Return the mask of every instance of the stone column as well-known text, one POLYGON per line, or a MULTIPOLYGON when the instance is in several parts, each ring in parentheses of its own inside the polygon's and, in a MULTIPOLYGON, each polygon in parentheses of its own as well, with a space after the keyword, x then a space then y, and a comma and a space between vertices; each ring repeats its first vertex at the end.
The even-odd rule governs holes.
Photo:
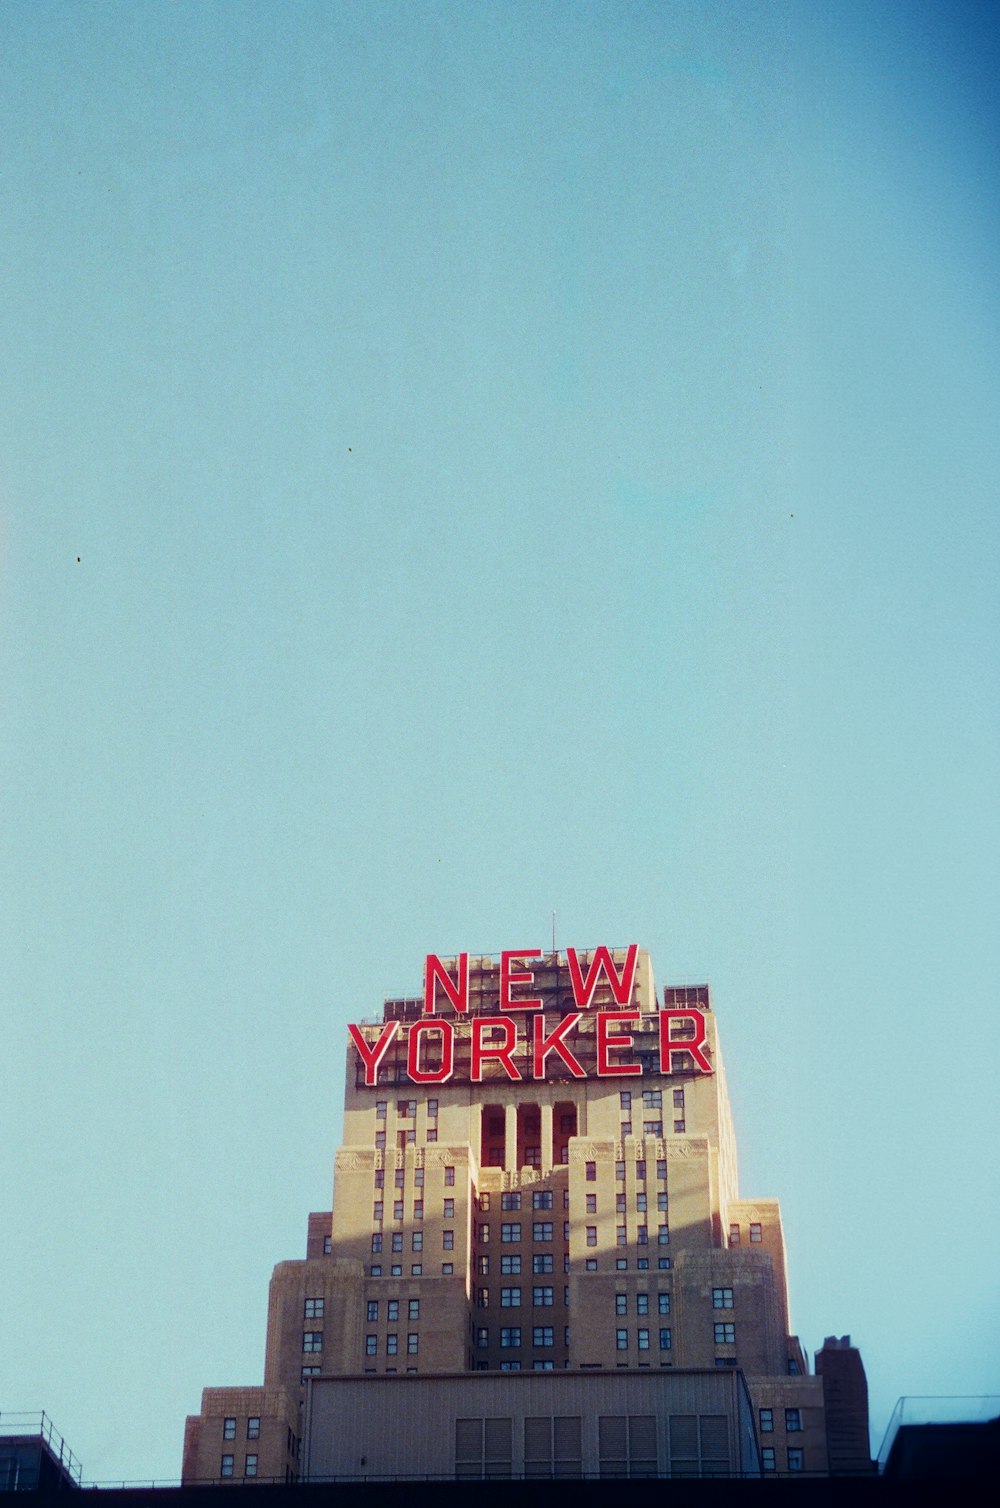
POLYGON ((505 1133, 504 1166, 506 1171, 511 1172, 517 1171, 517 1112, 518 1108, 516 1103, 510 1103, 505 1106, 505 1133))
POLYGON ((553 1124, 554 1120, 553 1111, 553 1105, 543 1103, 540 1107, 541 1151, 541 1167, 543 1172, 548 1172, 554 1166, 553 1155, 553 1124))

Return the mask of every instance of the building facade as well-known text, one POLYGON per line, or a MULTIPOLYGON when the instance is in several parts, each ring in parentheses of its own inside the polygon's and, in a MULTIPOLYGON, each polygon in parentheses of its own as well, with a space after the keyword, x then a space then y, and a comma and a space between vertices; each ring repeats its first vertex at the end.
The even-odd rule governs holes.
MULTIPOLYGON (((738 1371, 745 1377, 764 1473, 828 1473, 825 1393, 790 1328, 784 1239, 777 1201, 739 1197, 735 1140, 715 1017, 707 986, 668 986, 659 998, 648 953, 635 947, 426 960, 423 995, 386 1000, 381 1018, 349 1027, 343 1142, 336 1154, 333 1209, 310 1217, 306 1260, 279 1263, 271 1282, 263 1388, 205 1390, 201 1414, 187 1420, 183 1480, 296 1479, 302 1471, 306 1392, 313 1378, 423 1378, 475 1373, 738 1371)), ((334 1460, 313 1437, 306 1455, 334 1460)))

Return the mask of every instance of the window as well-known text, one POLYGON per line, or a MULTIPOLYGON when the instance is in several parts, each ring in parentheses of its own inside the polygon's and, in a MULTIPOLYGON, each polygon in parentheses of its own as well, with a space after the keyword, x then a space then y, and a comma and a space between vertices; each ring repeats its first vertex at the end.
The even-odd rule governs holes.
POLYGON ((762 1467, 764 1471, 772 1471, 776 1470, 775 1447, 762 1447, 761 1454, 762 1467))
POLYGON ((385 1175, 383 1169, 377 1169, 374 1174, 374 1186, 376 1190, 384 1190, 384 1185, 385 1175))
MULTIPOLYGON (((443 1275, 453 1275, 453 1264, 449 1262, 442 1264, 441 1270, 443 1275)), ((487 1265, 483 1270, 487 1275, 489 1270, 489 1261, 488 1257, 479 1259, 481 1262, 485 1261, 487 1265)))
POLYGON ((533 1288, 533 1307, 540 1307, 553 1306, 554 1302, 554 1289, 550 1286, 538 1286, 533 1288))
POLYGON ((759 1411, 759 1428, 761 1433, 772 1433, 774 1428, 773 1419, 773 1410, 770 1408, 761 1408, 759 1411))
POLYGON ((668 1206, 667 1194, 665 1190, 657 1193, 657 1211, 666 1213, 668 1206))
POLYGON ((627 1329, 616 1329, 616 1350, 628 1350, 628 1333, 627 1329))
POLYGON ((231 1478, 234 1473, 234 1456, 230 1454, 225 1454, 221 1456, 220 1469, 220 1476, 224 1478, 231 1478))
POLYGON ((521 1341, 521 1332, 519 1327, 502 1327, 500 1333, 500 1344, 501 1348, 515 1348, 520 1347, 521 1341))
POLYGON ((585 1271, 596 1271, 598 1266, 596 1258, 587 1258, 585 1261, 585 1271))
POLYGON ((411 1238, 411 1251, 418 1252, 422 1251, 423 1241, 423 1232, 413 1232, 411 1238))
POLYGON ((481 1212, 489 1212, 490 1208, 490 1197, 489 1193, 484 1193, 479 1196, 478 1204, 481 1212))
POLYGON ((785 1426, 786 1432, 797 1432, 802 1430, 801 1413, 799 1408, 785 1409, 785 1426))
POLYGON ((477 1306, 484 1309, 489 1307, 489 1289, 486 1287, 479 1287, 477 1290, 477 1306))
POLYGON ((390 1269, 390 1275, 396 1277, 402 1275, 402 1269, 401 1265, 395 1264, 391 1264, 390 1269))
POLYGON ((521 1226, 519 1222, 506 1222, 501 1224, 501 1243, 507 1243, 520 1242, 521 1238, 521 1226))
POLYGON ((714 1323, 714 1338, 716 1344, 735 1344, 735 1325, 732 1323, 714 1323))
POLYGON ((445 1186, 455 1186, 455 1166, 445 1166, 444 1173, 444 1180, 445 1186))
POLYGON ((802 1448, 788 1448, 787 1453, 788 1472, 801 1472, 804 1468, 804 1452, 802 1448))
POLYGON ((646 1160, 637 1160, 636 1165, 636 1177, 637 1181, 644 1182, 646 1179, 646 1160))
POLYGON ((660 1256, 657 1260, 657 1265, 659 1270, 667 1270, 671 1268, 671 1259, 668 1257, 660 1256))
POLYGON ((424 1185, 424 1179, 425 1171, 423 1167, 418 1167, 414 1169, 414 1182, 416 1187, 422 1188, 424 1185))
POLYGON ((258 1459, 258 1454, 248 1454, 245 1456, 244 1473, 245 1478, 257 1477, 258 1459))
POLYGON ((733 1289, 728 1287, 717 1287, 712 1290, 713 1309, 732 1309, 734 1305, 733 1298, 733 1289))
POLYGON ((586 1245, 589 1247, 597 1247, 597 1226, 586 1226, 586 1245))
POLYGON ((332 1254, 332 1235, 325 1235, 323 1241, 323 1254, 332 1254))
POLYGON ((740 1244, 740 1227, 738 1223, 734 1223, 729 1225, 729 1247, 738 1247, 740 1244))
POLYGON ((380 1253, 382 1250, 382 1234, 378 1232, 372 1235, 371 1242, 371 1249, 372 1253, 380 1253))
POLYGON ((378 1200, 373 1203, 373 1221, 378 1222, 382 1222, 384 1213, 384 1206, 383 1201, 378 1200))
POLYGON ((411 1276, 422 1276, 422 1264, 417 1263, 412 1265, 411 1266, 411 1276))
POLYGON ((445 1198, 443 1206, 443 1218, 448 1219, 453 1219, 455 1214, 455 1202, 454 1198, 445 1198))
POLYGON ((596 1194, 588 1194, 586 1197, 586 1213, 591 1214, 596 1214, 597 1210, 596 1194))
MULTIPOLYGON (((447 1229, 442 1231, 442 1250, 454 1250, 454 1229, 447 1229)), ((487 1265, 486 1271, 489 1270, 487 1265)), ((486 1261, 488 1265, 488 1257, 486 1261)))
POLYGON ((483 1222, 478 1225, 476 1233, 479 1241, 483 1244, 489 1244, 491 1233, 489 1222, 483 1222))
POLYGON ((627 1314, 627 1294, 623 1293, 616 1293, 615 1298, 615 1314, 623 1316, 627 1314))
POLYGON ((386 1338, 386 1354, 391 1356, 398 1354, 399 1345, 398 1347, 399 1338, 397 1333, 389 1333, 386 1338))
POLYGON ((627 1230, 625 1225, 620 1225, 616 1227, 616 1244, 620 1247, 627 1246, 627 1230))
POLYGON ((657 1312, 661 1314, 669 1314, 671 1311, 671 1297, 669 1292, 659 1292, 657 1295, 657 1312))
POLYGON ((521 1207, 521 1197, 520 1192, 505 1191, 501 1193, 501 1211, 519 1211, 521 1207))
POLYGON ((648 1315, 649 1311, 649 1295, 646 1293, 637 1293, 636 1298, 636 1306, 637 1314, 641 1316, 648 1315))
POLYGON ((394 1232, 391 1237, 391 1250, 394 1252, 401 1252, 403 1248, 403 1237, 402 1232, 394 1232))
POLYGON ((375 1135, 375 1145, 376 1149, 385 1149, 386 1145, 386 1135, 385 1131, 378 1131, 375 1135))
POLYGON ((624 1181, 625 1177, 625 1165, 624 1161, 616 1161, 615 1166, 615 1175, 616 1181, 624 1181))
POLYGON ((663 1133, 661 1120, 648 1120, 643 1122, 643 1131, 645 1136, 662 1136, 663 1133))
POLYGON ((623 1271, 628 1269, 628 1261, 624 1258, 617 1258, 615 1264, 616 1270, 623 1271))
POLYGON ((661 1351, 670 1350, 672 1347, 672 1332, 670 1328, 660 1328, 659 1333, 659 1348, 661 1351))
POLYGON ((385 1120, 387 1113, 387 1101, 376 1101, 376 1118, 380 1120, 385 1120))
POLYGON ((554 1370, 554 1362, 550 1359, 535 1359, 532 1364, 532 1369, 536 1371, 550 1371, 554 1370))
POLYGON ((303 1343, 302 1348, 304 1352, 318 1352, 322 1351, 323 1338, 323 1332, 318 1332, 308 1331, 303 1333, 303 1343))
POLYGON ((637 1226, 637 1245, 648 1245, 648 1227, 645 1223, 637 1226))
POLYGON ((235 1439, 236 1435, 236 1417, 228 1417, 224 1419, 223 1428, 223 1439, 228 1440, 235 1439))
POLYGON ((309 1376, 319 1375, 321 1370, 319 1366, 311 1365, 305 1365, 300 1370, 300 1381, 304 1381, 309 1376))
POLYGON ((249 1416, 247 1422, 247 1439, 258 1439, 260 1436, 260 1416, 249 1416))
POLYGON ((788 1358, 788 1375, 796 1376, 800 1374, 799 1364, 796 1358, 788 1358))
POLYGON ((650 1333, 648 1329, 641 1328, 637 1330, 637 1341, 639 1350, 649 1350, 650 1346, 650 1333))
POLYGON ((489 1344, 489 1333, 488 1328, 482 1327, 478 1327, 476 1333, 476 1343, 478 1348, 486 1348, 489 1344))
POLYGON ((586 1181, 596 1181, 597 1175, 597 1166, 595 1161, 588 1161, 585 1165, 585 1177, 586 1181))
POLYGON ((643 1192, 636 1193, 636 1210, 644 1214, 647 1210, 647 1195, 643 1192))
POLYGON ((645 1089, 642 1093, 643 1108, 648 1109, 658 1109, 662 1107, 662 1091, 658 1089, 654 1090, 650 1089, 645 1089))
POLYGON ((552 1347, 554 1343, 554 1327, 548 1326, 542 1326, 538 1327, 533 1327, 532 1336, 532 1343, 535 1348, 543 1348, 552 1347))
POLYGON ((413 1355, 418 1354, 419 1346, 419 1337, 417 1333, 409 1333, 407 1337, 407 1355, 413 1355))
POLYGON ((426 1103, 426 1111, 428 1118, 437 1118, 439 1111, 439 1102, 435 1099, 429 1099, 426 1103))
POLYGON ((378 1320, 378 1314, 379 1304, 377 1300, 369 1300, 367 1303, 367 1321, 370 1323, 376 1323, 378 1320))
POLYGON ((620 1108, 627 1111, 631 1109, 632 1099, 631 1091, 620 1091, 620 1108))
POLYGON ((755 1244, 762 1242, 762 1224, 751 1221, 749 1228, 749 1236, 750 1242, 755 1244))
POLYGON ((419 1199, 415 1199, 413 1207, 413 1218, 418 1221, 422 1220, 424 1215, 424 1207, 423 1200, 419 1199))
POLYGON ((677 1109, 684 1109, 685 1101, 684 1088, 673 1089, 672 1101, 673 1107, 677 1109))
POLYGON ((673 1123, 673 1129, 675 1134, 684 1134, 686 1130, 686 1123, 684 1119, 675 1119, 673 1123))
POLYGON ((365 1340, 365 1354, 369 1356, 373 1356, 377 1354, 377 1335, 373 1334, 367 1334, 365 1340))
POLYGON ((630 1120, 621 1122, 621 1134, 622 1138, 631 1136, 633 1132, 632 1122, 630 1120))
POLYGON ((532 1259, 532 1272, 535 1274, 545 1274, 552 1273, 554 1269, 554 1263, 552 1254, 539 1254, 535 1253, 532 1259))
MULTIPOLYGON (((437 1142, 438 1138, 438 1129, 436 1125, 426 1127, 426 1141, 429 1143, 437 1142)), ((409 1370, 416 1370, 414 1369, 406 1369, 409 1370)))
POLYGON ((541 1146, 526 1146, 525 1151, 525 1158, 528 1165, 534 1168, 540 1168, 541 1162, 541 1146))
POLYGON ((520 1360, 506 1360, 500 1362, 500 1370, 503 1372, 518 1372, 522 1369, 520 1360))
POLYGON ((534 1242, 547 1242, 553 1239, 553 1222, 534 1222, 532 1238, 534 1242))
POLYGON ((374 1277, 380 1277, 382 1272, 381 1264, 372 1264, 370 1268, 370 1274, 374 1277))
POLYGON ((665 1159, 657 1159, 657 1179, 661 1180, 665 1180, 667 1176, 667 1165, 665 1159))
POLYGON ((403 1219, 403 1199, 394 1201, 393 1207, 393 1219, 400 1221, 403 1219))
POLYGON ((521 1303, 521 1290, 519 1286, 501 1287, 501 1307, 520 1307, 521 1303))
POLYGON ((616 1195, 616 1212, 623 1213, 626 1211, 626 1197, 625 1193, 620 1193, 616 1195))
POLYGON ((397 1114, 398 1118, 415 1118, 416 1112, 416 1100, 401 1101, 397 1101, 397 1114))
POLYGON ((538 1191, 534 1191, 532 1197, 532 1208, 546 1210, 553 1208, 553 1194, 551 1190, 542 1190, 538 1191))
POLYGON ((637 1270, 644 1271, 649 1269, 649 1259, 646 1257, 638 1257, 636 1264, 637 1270))

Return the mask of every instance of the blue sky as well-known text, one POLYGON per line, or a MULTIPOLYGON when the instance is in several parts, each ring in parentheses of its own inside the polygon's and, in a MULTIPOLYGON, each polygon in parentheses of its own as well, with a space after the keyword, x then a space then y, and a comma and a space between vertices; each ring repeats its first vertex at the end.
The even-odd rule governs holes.
POLYGON ((783 1200, 794 1324, 808 1348, 850 1331, 869 1369, 875 1445, 899 1394, 1000 1393, 997 1357, 998 627, 997 48, 995 7, 962 3, 358 4, 7 0, 2 10, 4 265, 0 306, 0 674, 2 1098, 0 1102, 0 1408, 47 1408, 94 1480, 178 1477, 183 1423, 204 1387, 260 1380, 270 1267, 303 1251, 307 1210, 328 1206, 348 1022, 377 1013, 383 993, 418 991, 424 953, 545 945, 555 909, 560 944, 641 943, 662 982, 711 980, 736 1110, 744 1193, 783 1200))

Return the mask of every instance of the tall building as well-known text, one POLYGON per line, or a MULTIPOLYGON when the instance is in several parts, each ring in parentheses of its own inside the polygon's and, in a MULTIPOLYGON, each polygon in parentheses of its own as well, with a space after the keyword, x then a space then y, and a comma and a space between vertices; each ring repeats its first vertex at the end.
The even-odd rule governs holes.
MULTIPOLYGON (((306 1259, 279 1263, 271 1280, 263 1388, 206 1389, 200 1415, 187 1419, 183 1480, 297 1479, 307 1458, 313 1474, 365 1475, 370 1459, 337 1439, 337 1417, 385 1405, 387 1377, 408 1385, 394 1389, 393 1411, 417 1419, 433 1394, 437 1411, 452 1409, 456 1475, 476 1475, 475 1439, 488 1475, 488 1427, 505 1386, 511 1403, 498 1438, 512 1437, 494 1460, 497 1475, 527 1471, 530 1424, 540 1440, 539 1383, 471 1387, 468 1373, 605 1373, 600 1386, 563 1379, 555 1424, 582 1421, 567 1459, 578 1473, 631 1459, 608 1412, 609 1372, 626 1404, 620 1416, 626 1442, 635 1420, 637 1474, 666 1474, 672 1462, 714 1463, 715 1471, 826 1474, 830 1468, 823 1379, 812 1375, 799 1340, 790 1331, 785 1244, 775 1198, 748 1200, 739 1196, 737 1153, 716 1022, 707 986, 667 986, 658 998, 648 953, 633 947, 505 952, 499 958, 428 956, 422 995, 386 1000, 381 1019, 350 1026, 342 1145, 336 1153, 333 1210, 310 1216, 306 1259), (740 1443, 739 1403, 698 1382, 698 1374, 734 1370, 744 1379, 750 1442, 740 1443), (491 1399, 487 1413, 469 1414, 465 1398, 491 1399), (721 1450, 718 1419, 728 1417, 728 1448, 721 1450), (701 1447, 690 1448, 685 1431, 701 1429, 701 1447)), ((396 1471, 441 1467, 412 1459, 396 1471)))

